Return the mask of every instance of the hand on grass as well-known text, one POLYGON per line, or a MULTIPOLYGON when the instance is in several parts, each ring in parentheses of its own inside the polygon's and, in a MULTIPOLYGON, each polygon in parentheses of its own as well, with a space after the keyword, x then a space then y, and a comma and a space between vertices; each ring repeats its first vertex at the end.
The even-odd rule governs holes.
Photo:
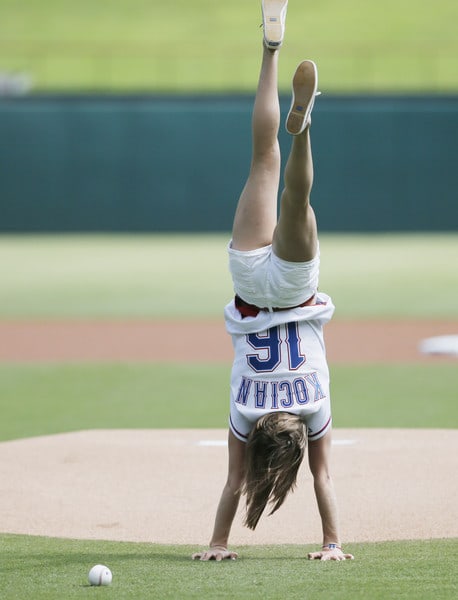
POLYGON ((192 554, 192 560, 209 561, 215 560, 219 562, 226 559, 233 560, 237 559, 238 555, 236 552, 232 552, 221 546, 214 546, 216 547, 211 547, 206 551, 192 554))
POLYGON ((345 553, 339 548, 335 548, 331 549, 327 548, 323 548, 320 552, 313 552, 308 554, 308 559, 313 560, 327 561, 331 560, 336 561, 353 560, 354 556, 351 554, 345 553))

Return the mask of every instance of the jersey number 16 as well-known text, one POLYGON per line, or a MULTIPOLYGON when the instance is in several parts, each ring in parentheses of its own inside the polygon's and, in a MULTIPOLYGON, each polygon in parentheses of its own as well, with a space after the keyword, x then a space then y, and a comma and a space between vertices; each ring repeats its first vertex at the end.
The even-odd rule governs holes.
POLYGON ((281 361, 281 353, 282 349, 286 348, 288 355, 289 370, 296 370, 302 366, 306 361, 305 355, 301 353, 299 332, 297 322, 291 322, 286 324, 286 331, 285 346, 281 346, 283 341, 281 338, 279 325, 270 329, 265 333, 255 333, 247 334, 246 338, 251 347, 256 350, 263 351, 262 356, 260 352, 251 354, 247 354, 247 361, 250 367, 256 372, 272 372, 277 368, 281 361))

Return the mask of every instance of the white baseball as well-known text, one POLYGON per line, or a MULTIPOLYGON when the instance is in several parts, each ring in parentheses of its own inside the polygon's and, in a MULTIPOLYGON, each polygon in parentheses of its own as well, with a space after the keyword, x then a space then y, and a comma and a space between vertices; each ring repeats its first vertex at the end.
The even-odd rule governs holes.
POLYGON ((110 585, 112 581, 112 574, 111 570, 107 567, 103 565, 94 565, 89 572, 88 578, 89 582, 92 586, 101 586, 110 585))

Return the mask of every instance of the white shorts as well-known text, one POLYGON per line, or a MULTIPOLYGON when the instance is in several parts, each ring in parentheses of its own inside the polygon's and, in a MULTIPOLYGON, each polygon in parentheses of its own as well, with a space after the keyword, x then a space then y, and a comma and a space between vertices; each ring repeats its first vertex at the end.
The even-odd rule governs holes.
POLYGON ((235 250, 230 243, 228 248, 229 258, 229 269, 231 273, 235 293, 246 302, 262 308, 272 309, 273 307, 284 308, 297 306, 311 297, 316 293, 318 288, 320 257, 319 248, 314 259, 306 262, 292 262, 281 259, 274 254, 271 245, 249 251, 235 250))

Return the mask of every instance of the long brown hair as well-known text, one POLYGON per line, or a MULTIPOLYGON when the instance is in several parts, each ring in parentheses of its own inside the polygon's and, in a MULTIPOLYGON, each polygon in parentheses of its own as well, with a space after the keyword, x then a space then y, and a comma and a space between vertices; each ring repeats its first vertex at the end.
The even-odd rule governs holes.
POLYGON ((259 419, 249 435, 246 451, 245 479, 241 490, 246 496, 246 510, 245 525, 249 528, 254 530, 268 503, 273 507, 269 514, 273 514, 283 503, 288 493, 294 489, 299 468, 304 456, 307 438, 305 425, 298 416, 281 411, 268 414, 259 419))

